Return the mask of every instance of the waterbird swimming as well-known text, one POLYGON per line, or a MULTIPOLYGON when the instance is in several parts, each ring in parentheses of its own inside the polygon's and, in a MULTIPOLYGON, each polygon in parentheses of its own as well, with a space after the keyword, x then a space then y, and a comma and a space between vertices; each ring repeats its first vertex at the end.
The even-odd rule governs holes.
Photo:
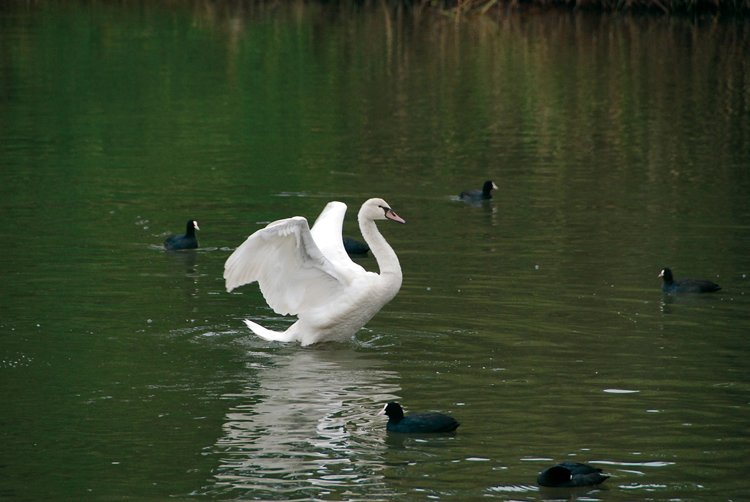
POLYGON ((385 429, 390 432, 405 433, 427 433, 450 432, 456 430, 460 423, 451 416, 437 412, 429 412, 405 414, 400 404, 395 402, 388 402, 379 413, 379 415, 388 415, 388 421, 385 429))
POLYGON ((721 286, 711 281, 694 279, 683 279, 675 281, 671 269, 665 267, 660 273, 658 277, 662 278, 662 291, 666 293, 708 293, 720 290, 721 286))
POLYGON ((465 201, 472 202, 477 202, 483 200, 487 200, 492 198, 491 191, 499 188, 492 180, 485 181, 481 190, 474 190, 462 191, 459 196, 460 199, 465 201))
POLYGON ((564 461, 554 466, 548 468, 542 471, 538 474, 537 481, 539 485, 547 487, 576 487, 597 485, 603 482, 611 476, 602 473, 602 470, 585 464, 568 461, 564 461))
POLYGON ((305 217, 297 216, 273 222, 249 236, 225 262, 224 276, 226 289, 229 293, 236 288, 257 281, 266 302, 279 315, 297 315, 297 321, 284 331, 273 331, 247 319, 245 324, 257 335, 266 340, 285 342, 299 341, 303 346, 326 341, 343 341, 350 338, 396 295, 402 283, 402 272, 397 255, 379 231, 375 221, 386 220, 405 223, 382 198, 372 198, 363 203, 358 214, 360 231, 378 264, 380 273, 370 272, 352 261, 345 251, 342 238, 343 221, 347 206, 340 201, 328 202, 311 229, 305 217))
POLYGON ((164 248, 168 250, 172 250, 193 249, 198 248, 198 241, 195 232, 196 230, 200 230, 197 221, 191 219, 186 222, 186 231, 184 235, 172 235, 166 238, 164 242, 164 248))

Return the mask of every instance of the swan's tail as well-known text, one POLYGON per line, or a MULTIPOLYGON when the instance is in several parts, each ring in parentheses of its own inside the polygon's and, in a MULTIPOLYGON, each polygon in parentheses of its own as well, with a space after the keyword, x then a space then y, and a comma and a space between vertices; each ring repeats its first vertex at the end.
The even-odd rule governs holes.
POLYGON ((296 341, 295 335, 288 330, 280 332, 270 330, 252 321, 245 319, 244 321, 247 326, 251 330, 257 335, 265 340, 271 341, 288 342, 296 341))

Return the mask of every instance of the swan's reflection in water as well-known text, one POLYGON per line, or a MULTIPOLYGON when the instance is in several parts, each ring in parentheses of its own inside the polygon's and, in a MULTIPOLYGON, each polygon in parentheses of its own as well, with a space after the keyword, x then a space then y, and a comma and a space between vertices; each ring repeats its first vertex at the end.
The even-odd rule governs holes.
POLYGON ((379 363, 352 350, 327 346, 319 349, 302 350, 298 347, 288 353, 252 354, 260 361, 257 376, 239 396, 231 396, 239 403, 228 412, 223 435, 216 446, 222 458, 215 477, 215 486, 209 491, 255 498, 318 497, 331 493, 352 495, 377 493, 379 484, 384 491, 388 491, 382 479, 385 427, 384 420, 376 415, 383 403, 394 399, 398 389, 396 373, 379 368, 379 363))

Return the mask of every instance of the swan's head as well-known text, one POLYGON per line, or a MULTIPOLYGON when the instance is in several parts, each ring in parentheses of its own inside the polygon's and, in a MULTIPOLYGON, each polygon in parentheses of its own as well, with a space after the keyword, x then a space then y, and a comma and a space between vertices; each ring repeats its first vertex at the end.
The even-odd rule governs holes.
POLYGON ((359 218, 364 218, 372 220, 383 220, 388 219, 402 224, 406 222, 392 210, 387 202, 379 198, 373 198, 366 201, 362 206, 359 212, 359 218))

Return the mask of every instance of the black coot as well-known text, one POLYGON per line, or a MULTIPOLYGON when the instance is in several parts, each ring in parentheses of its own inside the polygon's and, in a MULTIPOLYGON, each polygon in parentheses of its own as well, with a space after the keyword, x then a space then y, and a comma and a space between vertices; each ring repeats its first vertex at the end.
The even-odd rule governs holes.
POLYGON ((539 485, 547 487, 576 487, 597 485, 609 478, 609 475, 602 474, 602 470, 585 464, 568 461, 564 462, 546 469, 539 473, 537 480, 539 485))
POLYGON ((198 248, 198 241, 194 232, 199 229, 197 221, 191 219, 186 222, 186 233, 183 235, 173 235, 168 237, 164 242, 165 249, 170 250, 193 249, 198 248))
POLYGON ((414 413, 405 416, 402 408, 399 403, 391 402, 384 406, 383 410, 379 414, 383 414, 388 416, 388 422, 386 428, 388 432, 409 433, 425 433, 452 432, 461 424, 452 417, 438 412, 414 413))
POLYGON ((672 272, 669 268, 664 268, 658 276, 663 279, 662 291, 666 293, 708 293, 717 291, 721 289, 719 285, 711 281, 705 280, 688 279, 674 280, 672 272))
POLYGON ((479 190, 462 191, 459 196, 461 200, 468 201, 478 201, 490 199, 492 198, 491 190, 498 189, 497 185, 491 180, 487 180, 483 185, 483 189, 479 190))
POLYGON ((345 250, 349 255, 354 256, 362 256, 367 255, 369 250, 369 246, 364 243, 349 237, 343 237, 343 243, 345 250))

